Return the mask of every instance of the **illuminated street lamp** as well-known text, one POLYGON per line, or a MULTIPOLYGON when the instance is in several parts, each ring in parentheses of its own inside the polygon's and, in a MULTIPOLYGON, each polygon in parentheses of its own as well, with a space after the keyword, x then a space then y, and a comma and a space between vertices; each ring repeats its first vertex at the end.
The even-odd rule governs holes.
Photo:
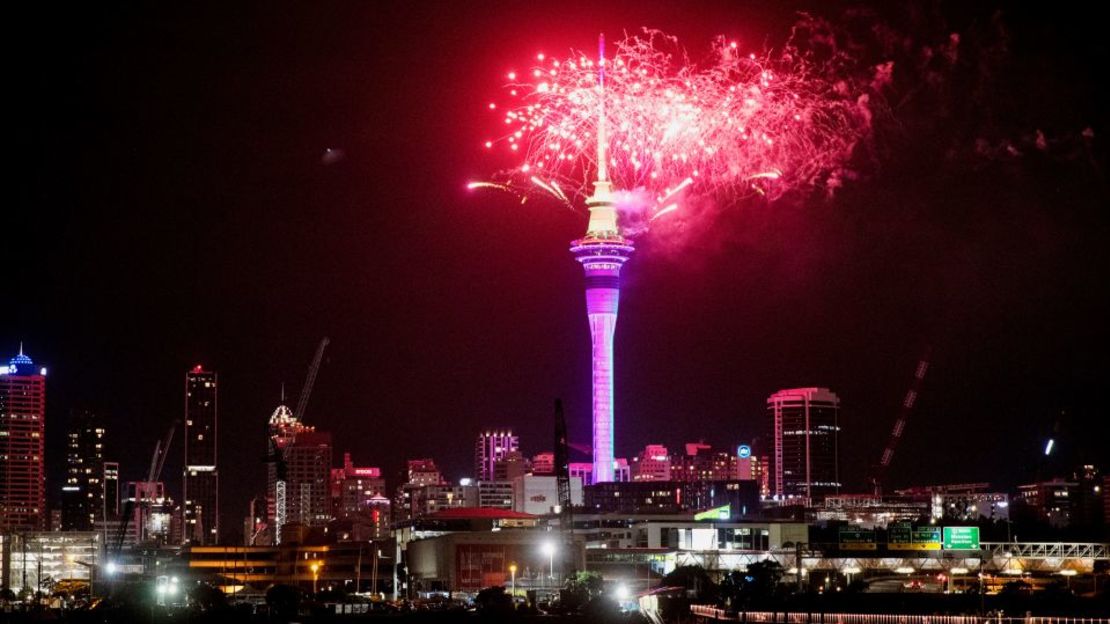
POLYGON ((317 587, 320 565, 318 562, 314 562, 310 565, 310 569, 313 575, 313 594, 315 595, 317 592, 317 587))
POLYGON ((1072 577, 1077 575, 1077 571, 1073 569, 1065 569, 1057 573, 1065 577, 1068 591, 1070 592, 1070 580, 1072 577))
POLYGON ((543 544, 542 549, 543 553, 549 557, 550 578, 554 580, 554 557, 556 550, 555 542, 549 541, 543 544))
POLYGON ((513 563, 509 565, 509 570, 511 574, 511 594, 515 597, 516 593, 515 584, 515 580, 517 569, 517 564, 513 563))
POLYGON ((847 578, 847 584, 850 586, 852 582, 852 575, 861 573, 862 569, 857 566, 852 566, 842 569, 847 578))

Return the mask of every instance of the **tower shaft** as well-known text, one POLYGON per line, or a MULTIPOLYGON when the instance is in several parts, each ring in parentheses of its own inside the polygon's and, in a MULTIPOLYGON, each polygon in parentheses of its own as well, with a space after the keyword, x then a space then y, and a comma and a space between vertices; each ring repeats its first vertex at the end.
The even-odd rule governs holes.
POLYGON ((584 268, 586 280, 586 305, 592 345, 592 426, 593 482, 598 483, 614 481, 614 334, 618 315, 620 270, 633 251, 632 244, 619 237, 600 239, 589 236, 575 243, 571 250, 584 268))

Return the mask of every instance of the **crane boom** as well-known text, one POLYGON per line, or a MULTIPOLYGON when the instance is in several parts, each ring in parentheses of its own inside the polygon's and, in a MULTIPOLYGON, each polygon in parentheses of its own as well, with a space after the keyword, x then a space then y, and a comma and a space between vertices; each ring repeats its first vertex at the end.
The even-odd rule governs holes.
POLYGON ((293 415, 298 422, 302 421, 306 407, 314 385, 317 376, 324 352, 330 341, 327 337, 324 337, 319 344, 307 373, 306 378, 293 415))
POLYGON ((567 545, 562 549, 563 557, 563 575, 569 574, 574 570, 573 543, 573 503, 572 492, 569 474, 569 460, 567 427, 561 399, 555 399, 555 441, 554 459, 557 482, 560 523, 560 527, 562 535, 562 542, 567 545))
POLYGON ((926 348, 915 369, 914 377, 901 405, 890 436, 879 463, 876 467, 871 479, 874 493, 877 496, 882 494, 882 484, 886 471, 891 463, 917 399, 923 381, 928 370, 931 358, 931 346, 926 348))
POLYGON ((162 473, 166 458, 173 439, 178 421, 175 420, 171 425, 167 433, 162 449, 160 457, 158 457, 155 469, 148 480, 151 481, 159 481, 162 473))
MULTIPOLYGON (((146 483, 155 482, 159 480, 178 422, 176 419, 171 425, 164 440, 157 440, 147 475, 146 483)), ((140 502, 135 499, 141 498, 142 492, 137 488, 134 498, 129 498, 123 511, 113 546, 114 552, 118 555, 122 548, 133 516, 136 504, 140 502)))

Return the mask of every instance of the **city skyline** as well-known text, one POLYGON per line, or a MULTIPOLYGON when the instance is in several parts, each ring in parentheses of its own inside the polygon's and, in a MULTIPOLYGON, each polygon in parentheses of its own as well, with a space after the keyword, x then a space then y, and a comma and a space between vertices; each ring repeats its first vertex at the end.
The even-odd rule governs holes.
MULTIPOLYGON (((484 97, 508 61, 523 50, 589 48, 597 32, 662 24, 694 43, 724 32, 748 42, 788 30, 794 11, 705 3, 695 23, 672 7, 571 8, 572 19, 509 35, 490 50, 474 52, 460 31, 494 32, 520 18, 523 8, 477 17, 455 7, 425 31, 429 11, 417 7, 388 16, 366 7, 324 18, 225 9, 229 32, 209 34, 204 16, 170 18, 170 8, 130 13, 117 25, 99 16, 96 26, 117 36, 94 40, 75 17, 31 19, 32 34, 54 25, 66 43, 46 50, 41 69, 18 76, 32 123, 17 134, 21 187, 13 228, 16 258, 34 258, 0 309, 0 355, 14 355, 20 339, 51 372, 47 393, 48 496, 55 496, 69 410, 88 408, 106 419, 110 457, 121 462, 123 482, 139 478, 155 442, 181 413, 180 374, 198 362, 221 373, 220 440, 250 440, 221 473, 247 475, 247 483, 220 486, 227 526, 237 526, 250 496, 265 489, 265 428, 283 383, 295 389, 313 345, 323 334, 334 339, 305 422, 345 439, 358 464, 381 466, 392 480, 410 457, 434 457, 448 475, 463 474, 473 459, 473 434, 494 423, 513 427, 529 455, 549 449, 552 398, 564 399, 573 443, 590 443, 589 329, 581 317, 581 269, 565 252, 565 242, 581 236, 580 217, 550 206, 464 192, 464 181, 489 168, 481 149, 484 97), (443 54, 469 58, 466 77, 436 65, 443 54), (448 106, 460 119, 440 119, 421 111, 448 106), (406 86, 386 95, 376 86, 388 82, 406 86), (321 24, 350 24, 337 33, 321 24)), ((1021 35, 996 71, 1000 82, 1020 76, 1043 100, 1021 116, 1006 112, 1007 88, 984 89, 977 107, 997 111, 995 128, 978 135, 955 131, 980 119, 953 100, 912 100, 905 113, 908 143, 887 143, 878 173, 825 199, 721 211, 699 262, 647 239, 624 272, 622 327, 616 335, 616 456, 629 458, 650 442, 675 446, 700 437, 722 448, 767 435, 764 398, 781 387, 828 386, 844 400, 841 438, 843 481, 862 491, 870 464, 877 462, 923 343, 934 345, 934 364, 887 480, 895 487, 914 473, 911 457, 959 457, 960 465, 934 461, 935 482, 990 478, 1018 484, 1034 477, 1038 452, 1056 428, 1060 452, 1106 465, 1106 451, 1092 444, 1106 427, 1101 406, 1082 391, 1106 380, 1107 261, 1101 138, 1105 119, 1086 77, 1096 64, 1089 37, 1060 35, 1028 13, 1014 9, 1004 23, 1021 35), (1020 55, 1045 48, 1063 71, 1029 70, 1020 55), (933 104, 950 116, 934 124, 924 111, 933 104), (1021 157, 997 157, 1008 139, 1021 157), (1095 144, 1078 138, 1092 127, 1095 144)), ((991 20, 985 8, 939 14, 927 45, 958 31, 973 55, 997 42, 978 25, 991 20)), ((182 457, 178 441, 166 464, 175 500, 182 457)), ((894 27, 908 19, 898 11, 880 12, 894 27)), ((950 88, 971 93, 970 78, 961 75, 950 88)))

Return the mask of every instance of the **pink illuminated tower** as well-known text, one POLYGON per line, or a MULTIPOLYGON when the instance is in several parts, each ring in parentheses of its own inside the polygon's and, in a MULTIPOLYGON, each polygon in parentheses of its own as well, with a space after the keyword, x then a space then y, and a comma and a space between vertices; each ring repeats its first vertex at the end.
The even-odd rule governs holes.
POLYGON ((604 37, 599 40, 599 105, 597 159, 597 178, 592 195, 586 202, 590 215, 586 236, 573 242, 570 251, 583 266, 586 279, 586 306, 592 341, 592 419, 593 483, 614 482, 614 371, 613 340, 618 311, 620 269, 634 250, 632 242, 621 235, 617 223, 617 214, 607 173, 607 134, 604 97, 604 37))

